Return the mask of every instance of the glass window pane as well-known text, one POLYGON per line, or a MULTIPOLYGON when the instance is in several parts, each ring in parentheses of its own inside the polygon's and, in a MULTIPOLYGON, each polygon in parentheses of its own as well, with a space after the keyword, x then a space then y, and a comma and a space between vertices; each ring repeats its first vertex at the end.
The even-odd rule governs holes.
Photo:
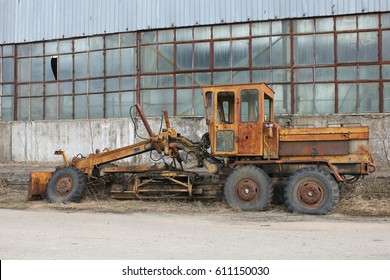
POLYGON ((43 96, 43 84, 31 84, 30 87, 30 96, 43 96))
POLYGON ((176 57, 177 69, 180 70, 185 70, 192 69, 192 44, 179 44, 181 45, 177 45, 177 52, 176 57))
POLYGON ((197 85, 211 85, 211 73, 195 73, 194 76, 194 84, 197 85))
POLYGON ((221 42, 215 42, 214 45, 214 67, 217 68, 227 68, 231 66, 230 57, 230 42, 228 41, 225 41, 221 42))
POLYGON ((90 52, 89 55, 89 64, 90 70, 89 68, 90 76, 91 77, 102 77, 104 74, 104 60, 103 51, 100 51, 96 52, 90 52))
POLYGON ((157 78, 157 85, 159 88, 166 87, 173 87, 174 85, 174 76, 172 75, 158 75, 157 78))
POLYGON ((43 71, 44 67, 43 62, 44 62, 43 57, 38 57, 40 58, 32 58, 31 61, 31 80, 34 81, 43 81, 43 71))
POLYGON ((324 68, 315 68, 315 81, 334 81, 335 77, 334 74, 335 76, 334 68, 332 67, 326 67, 324 68))
POLYGON ((320 114, 331 114, 335 113, 335 86, 332 82, 332 84, 316 84, 315 87, 315 113, 320 114))
POLYGON ((386 112, 390 112, 390 84, 389 82, 385 82, 384 84, 383 82, 383 111, 386 112))
POLYGON ((379 112, 379 83, 360 83, 359 86, 359 112, 363 113, 368 112, 379 112))
POLYGON ((314 97, 313 93, 314 91, 313 84, 306 84, 302 85, 295 85, 295 113, 300 114, 312 114, 314 113, 313 102, 313 97, 314 97))
POLYGON ((358 18, 358 28, 361 29, 365 29, 378 28, 379 24, 379 22, 378 15, 359 15, 358 18))
POLYGON ((357 80, 357 68, 356 66, 352 66, 350 67, 338 67, 337 70, 337 79, 340 80, 348 80, 346 81, 353 80, 357 80))
POLYGON ((142 73, 146 73, 150 72, 151 73, 155 73, 157 69, 157 58, 156 54, 157 50, 156 51, 156 46, 144 46, 146 47, 141 47, 141 67, 142 73))
POLYGON ((250 72, 248 71, 233 71, 232 76, 234 85, 235 84, 240 84, 249 83, 250 81, 250 72))
POLYGON ((230 71, 226 71, 222 72, 214 72, 213 75, 213 83, 214 85, 218 85, 231 84, 232 82, 232 76, 231 78, 232 72, 230 71))
POLYGON ((284 20, 286 21, 272 21, 271 25, 272 33, 273 35, 280 34, 289 34, 290 32, 290 21, 288 20, 284 20))
MULTIPOLYGON (((384 61, 390 61, 390 31, 382 31, 382 56, 384 61)), ((389 18, 390 20, 390 17, 389 18)))
POLYGON ((135 74, 136 72, 136 49, 134 48, 130 48, 126 49, 121 49, 121 67, 122 73, 120 74, 124 75, 135 74))
POLYGON ((356 32, 351 34, 338 34, 337 37, 337 46, 338 58, 338 62, 356 62, 357 56, 357 36, 356 32))
POLYGON ((2 95, 5 96, 13 96, 14 94, 14 85, 12 84, 3 84, 2 87, 2 95))
POLYGON ((378 61, 378 33, 376 32, 360 32, 359 35, 358 45, 359 50, 358 57, 358 61, 363 62, 374 61, 378 61))
POLYGON ((18 59, 18 82, 26 82, 30 81, 30 60, 29 58, 25 58, 23 59, 18 59))
POLYGON ((271 70, 256 70, 252 72, 252 81, 255 82, 270 83, 272 82, 271 77, 271 70))
POLYGON ((270 41, 268 37, 264 37, 266 38, 258 38, 252 39, 252 65, 262 67, 271 65, 270 64, 270 41))
POLYGON ((136 82, 135 77, 123 77, 125 78, 121 78, 121 89, 124 90, 131 90, 136 89, 136 82))
POLYGON ((145 90, 141 91, 141 102, 143 110, 146 116, 161 116, 163 110, 167 110, 169 115, 173 115, 173 90, 169 90, 163 89, 165 90, 145 90))
POLYGON ((74 76, 75 74, 75 79, 87 78, 88 70, 88 60, 87 53, 76 53, 74 56, 74 63, 75 71, 74 76))
POLYGON ((3 48, 3 56, 14 56, 14 45, 4 45, 3 48))
MULTIPOLYGON (((291 70, 289 69, 276 69, 272 70, 272 83, 286 82, 290 82, 291 78, 291 70)), ((312 76, 311 72, 310 74, 311 69, 299 69, 295 70, 298 71, 304 70, 310 73, 304 73, 309 77, 305 78, 311 81, 310 79, 312 76)))
POLYGON ((195 90, 194 97, 194 115, 197 116, 203 116, 205 115, 205 111, 203 98, 202 91, 200 88, 196 88, 195 90))
POLYGON ((176 77, 176 86, 192 86, 193 84, 192 74, 190 73, 186 74, 177 74, 176 77))
POLYGON ((50 57, 45 57, 45 80, 48 81, 53 81, 57 79, 58 69, 58 57, 56 56, 48 56, 50 57))
POLYGON ((271 58, 271 62, 272 66, 283 66, 290 65, 290 41, 288 36, 283 36, 279 37, 272 37, 272 45, 271 58))
POLYGON ((386 79, 390 79, 390 65, 383 65, 382 68, 382 78, 386 79))
POLYGON ((360 66, 359 69, 359 78, 360 80, 371 79, 379 79, 379 66, 360 66))
POLYGON ((72 96, 60 96, 59 99, 59 119, 72 119, 73 105, 73 101, 72 96))
POLYGON ((232 42, 232 66, 235 67, 248 67, 249 65, 249 40, 237 40, 232 42))
POLYGON ((104 95, 102 94, 91 94, 87 97, 89 97, 89 117, 93 119, 99 118, 103 118, 104 116, 104 95))
POLYGON ((87 119, 87 95, 78 95, 74 97, 75 101, 75 119, 87 119))
POLYGON ((230 38, 230 25, 223 25, 219 26, 214 26, 213 29, 213 37, 214 39, 225 38, 230 38))
POLYGON ((72 79, 73 72, 72 55, 62 55, 58 57, 58 79, 61 80, 72 79))
POLYGON ((103 92, 104 88, 104 80, 100 79, 98 80, 90 80, 89 83, 89 92, 92 93, 103 92))
POLYGON ((294 23, 294 33, 298 34, 303 33, 313 33, 314 31, 314 20, 312 19, 306 19, 302 20, 295 20, 294 23))
POLYGON ((115 78, 111 79, 107 79, 106 82, 106 91, 112 92, 113 91, 119 91, 120 89, 119 82, 119 78, 115 78))
POLYGON ((72 41, 70 40, 66 40, 64 41, 59 41, 59 53, 71 53, 72 51, 72 41))
POLYGON ((88 91, 88 83, 85 79, 84 81, 75 81, 75 94, 86 94, 88 91))
POLYGON ((154 74, 153 76, 141 76, 140 85, 141 83, 141 88, 156 88, 157 86, 157 78, 154 74))
POLYGON ((105 104, 106 110, 106 117, 109 118, 116 118, 120 117, 120 102, 119 93, 108 93, 105 98, 106 106, 105 104))
POLYGON ((14 110, 13 108, 14 106, 13 101, 14 103, 14 98, 12 97, 3 97, 5 96, 1 97, 1 116, 3 121, 7 121, 15 119, 14 118, 14 110))
POLYGON ((316 21, 316 32, 324 32, 333 31, 334 24, 333 22, 333 18, 317 18, 316 21))
POLYGON ((338 84, 338 112, 341 113, 352 113, 357 112, 357 84, 353 83, 349 84, 338 84))
POLYGON ((390 13, 385 13, 387 14, 382 14, 381 17, 381 22, 382 28, 389 28, 390 26, 390 13))
POLYGON ((141 35, 141 43, 144 44, 149 44, 156 43, 156 32, 152 31, 153 32, 142 32, 141 35))
POLYGON ((119 61, 120 63, 119 49, 116 49, 112 50, 107 50, 106 53, 106 75, 109 76, 118 76, 119 74, 119 61))
POLYGON ((58 97, 56 96, 52 97, 46 97, 45 100, 45 120, 56 120, 58 117, 58 97))
POLYGON ((103 49, 103 37, 101 36, 97 36, 99 37, 90 37, 89 40, 89 50, 98 50, 103 49))
POLYGON ((18 53, 18 57, 29 57, 30 55, 30 44, 21 44, 23 45, 18 45, 17 47, 18 53))
POLYGON ((174 45, 169 44, 165 44, 163 45, 159 45, 158 50, 158 72, 173 72, 174 64, 174 45))
POLYGON ((195 43, 194 46, 194 68, 197 69, 209 69, 210 67, 210 43, 206 42, 208 43, 195 43))
POLYGON ((29 98, 19 98, 18 101, 18 120, 29 120, 29 116, 30 108, 29 98))
POLYGON ((183 89, 181 90, 177 90, 177 116, 189 115, 193 115, 193 102, 192 89, 183 89))
POLYGON ((334 39, 333 34, 319 34, 321 35, 316 35, 315 40, 316 40, 315 49, 316 64, 334 64, 334 39))
POLYGON ((14 80, 14 59, 12 58, 3 58, 2 61, 2 82, 13 82, 14 80))
POLYGON ((253 23, 252 26, 252 36, 265 36, 270 34, 270 23, 268 22, 262 22, 258 23, 253 23))
POLYGON ((272 87, 275 93, 274 100, 274 107, 275 113, 280 114, 292 113, 291 112, 291 86, 289 85, 283 85, 273 84, 272 87))
POLYGON ((295 64, 300 65, 310 65, 314 64, 314 36, 310 35, 305 35, 307 36, 295 36, 294 39, 294 60, 295 64))
POLYGON ((31 45, 32 49, 32 56, 42 56, 43 54, 43 43, 36 43, 31 45))
POLYGON ((297 82, 312 82, 313 80, 313 69, 311 68, 303 68, 301 69, 295 69, 294 72, 294 81, 297 82))
POLYGON ((119 48, 119 35, 117 34, 113 35, 110 35, 105 37, 105 47, 106 49, 113 48, 119 48))
POLYGON ((63 83, 59 83, 59 94, 64 95, 71 95, 73 90, 72 89, 72 82, 61 82, 63 83))
POLYGON ((56 41, 52 42, 46 42, 45 45, 45 53, 46 55, 57 54, 58 52, 58 42, 56 41))
POLYGON ((182 29, 176 29, 176 41, 191 41, 192 39, 192 28, 186 28, 182 29))
POLYGON ((42 120, 43 118, 43 97, 37 97, 35 98, 31 98, 30 101, 30 120, 42 120))
POLYGON ((132 92, 122 92, 121 95, 121 117, 129 117, 129 113, 130 107, 134 105, 135 103, 135 93, 131 91, 132 92))
POLYGON ((74 46, 75 52, 79 52, 86 51, 88 48, 87 39, 85 38, 81 39, 78 39, 74 40, 74 46))
POLYGON ((18 88, 18 97, 25 97, 30 96, 30 85, 28 84, 26 85, 19 85, 18 88))
POLYGON ((121 34, 120 37, 120 44, 122 48, 125 47, 137 46, 136 45, 136 33, 127 33, 125 34, 121 34))
POLYGON ((174 34, 173 30, 163 30, 158 32, 158 42, 161 43, 173 42, 174 38, 174 34))
POLYGON ((336 30, 340 31, 341 30, 355 30, 356 28, 356 16, 343 16, 341 17, 337 17, 336 20, 336 30))
POLYGON ((198 28, 194 28, 194 40, 210 40, 211 38, 211 27, 196 27, 198 28))
POLYGON ((249 23, 247 24, 242 24, 236 25, 238 24, 232 25, 232 36, 233 38, 244 37, 248 37, 249 35, 249 23))
POLYGON ((249 89, 251 90, 243 90, 241 91, 240 104, 240 121, 243 122, 257 122, 258 120, 259 114, 258 109, 259 111, 258 98, 258 90, 254 89, 249 89))
POLYGON ((45 86, 45 94, 46 96, 53 95, 58 95, 58 84, 56 83, 46 83, 45 86))

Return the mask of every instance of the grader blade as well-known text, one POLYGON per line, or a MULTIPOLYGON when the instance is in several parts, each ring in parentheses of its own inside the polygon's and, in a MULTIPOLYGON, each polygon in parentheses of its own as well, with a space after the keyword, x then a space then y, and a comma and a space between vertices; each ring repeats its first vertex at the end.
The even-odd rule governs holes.
POLYGON ((27 200, 44 199, 45 195, 45 189, 48 182, 52 176, 52 172, 31 172, 30 174, 28 191, 27 200))

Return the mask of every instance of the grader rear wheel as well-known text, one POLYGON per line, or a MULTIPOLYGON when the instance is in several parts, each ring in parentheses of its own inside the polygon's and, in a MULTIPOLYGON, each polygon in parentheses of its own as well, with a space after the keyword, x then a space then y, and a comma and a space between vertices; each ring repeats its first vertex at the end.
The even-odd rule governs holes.
POLYGON ((65 167, 56 171, 53 176, 50 180, 46 188, 46 199, 50 202, 60 202, 64 203, 71 202, 79 202, 84 194, 86 187, 86 178, 85 174, 75 167, 65 167))
POLYGON ((264 211, 269 205, 273 195, 273 188, 271 180, 267 174, 262 169, 252 166, 244 166, 232 171, 227 177, 223 191, 225 199, 229 205, 234 206, 247 211, 264 211))
POLYGON ((284 191, 285 201, 286 207, 292 212, 308 214, 328 214, 334 209, 339 200, 339 188, 337 183, 330 173, 320 168, 310 167, 301 169, 294 173, 290 178, 284 191))

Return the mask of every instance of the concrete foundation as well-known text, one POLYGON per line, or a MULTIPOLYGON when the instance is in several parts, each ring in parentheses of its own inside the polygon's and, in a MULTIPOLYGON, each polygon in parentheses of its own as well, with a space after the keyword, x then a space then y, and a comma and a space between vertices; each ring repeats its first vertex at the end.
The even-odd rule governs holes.
MULTIPOLYGON (((85 120, 55 121, 0 122, 0 163, 26 163, 61 162, 63 158, 54 155, 54 151, 60 149, 65 150, 69 158, 79 154, 86 155, 93 152, 97 149, 103 150, 105 148, 114 149, 135 143, 141 140, 138 136, 147 138, 147 134, 140 119, 136 119, 134 124, 128 117, 121 119, 85 120)), ((370 143, 373 157, 379 167, 390 167, 390 114, 361 114, 357 115, 320 115, 316 116, 288 115, 277 116, 277 122, 283 125, 290 119, 294 127, 323 127, 341 125, 364 125, 370 127, 370 143)), ((178 132, 197 142, 207 130, 204 118, 198 117, 171 117, 171 127, 175 128, 178 132)), ((161 126, 161 118, 147 118, 153 130, 157 135, 161 126)), ((135 163, 149 162, 149 154, 131 158, 124 161, 135 163)), ((165 127, 164 121, 161 127, 165 127)))

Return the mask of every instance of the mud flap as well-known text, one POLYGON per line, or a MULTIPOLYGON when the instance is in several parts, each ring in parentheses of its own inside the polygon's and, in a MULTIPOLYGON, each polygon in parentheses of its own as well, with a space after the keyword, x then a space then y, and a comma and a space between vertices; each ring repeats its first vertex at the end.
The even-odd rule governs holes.
POLYGON ((29 200, 44 199, 45 197, 45 189, 48 182, 52 176, 53 172, 31 172, 30 174, 28 191, 27 198, 28 202, 29 200))

